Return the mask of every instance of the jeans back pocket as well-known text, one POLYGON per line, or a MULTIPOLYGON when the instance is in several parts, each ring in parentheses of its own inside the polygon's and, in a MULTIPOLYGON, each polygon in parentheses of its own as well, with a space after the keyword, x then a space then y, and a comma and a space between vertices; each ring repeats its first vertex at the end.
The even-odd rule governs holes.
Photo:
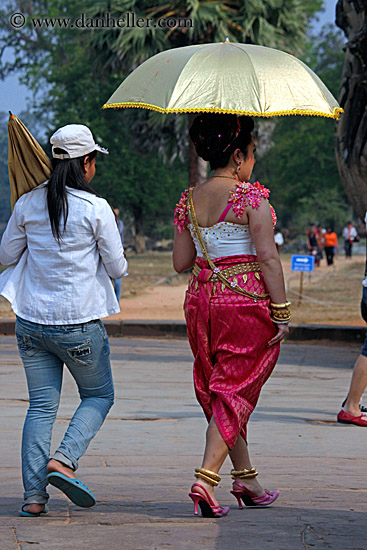
POLYGON ((91 339, 89 338, 84 342, 76 347, 67 348, 67 353, 70 358, 77 363, 82 364, 92 364, 92 348, 91 339))
POLYGON ((33 342, 31 336, 28 335, 16 334, 17 341, 19 352, 21 357, 23 356, 30 357, 34 356, 37 352, 38 351, 33 342))

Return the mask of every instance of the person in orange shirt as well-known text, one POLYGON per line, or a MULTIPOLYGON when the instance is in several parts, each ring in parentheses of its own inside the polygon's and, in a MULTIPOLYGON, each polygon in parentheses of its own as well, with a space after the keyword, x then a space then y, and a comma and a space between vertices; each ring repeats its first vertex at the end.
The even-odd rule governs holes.
POLYGON ((333 261, 335 252, 338 245, 338 243, 337 234, 333 231, 331 227, 328 227, 325 234, 324 235, 324 247, 328 266, 329 265, 333 265, 333 261))

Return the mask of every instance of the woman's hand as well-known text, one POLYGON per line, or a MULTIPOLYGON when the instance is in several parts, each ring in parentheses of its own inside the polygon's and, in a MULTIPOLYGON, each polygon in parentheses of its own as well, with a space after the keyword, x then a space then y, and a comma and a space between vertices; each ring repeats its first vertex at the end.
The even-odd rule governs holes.
POLYGON ((276 335, 270 340, 268 342, 266 347, 270 347, 282 341, 289 333, 289 326, 286 324, 279 324, 278 327, 278 331, 276 335))

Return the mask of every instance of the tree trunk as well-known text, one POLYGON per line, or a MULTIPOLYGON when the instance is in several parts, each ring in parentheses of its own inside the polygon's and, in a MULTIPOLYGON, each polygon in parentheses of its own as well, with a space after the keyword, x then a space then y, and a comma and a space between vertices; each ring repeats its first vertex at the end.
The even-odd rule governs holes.
POLYGON ((140 254, 145 252, 145 243, 143 223, 143 213, 141 209, 134 209, 133 213, 134 217, 135 233, 135 243, 136 253, 140 254))
POLYGON ((339 95, 339 102, 344 111, 336 126, 335 140, 336 156, 339 173, 349 199, 356 213, 363 221, 367 207, 367 8, 365 0, 338 0, 336 8, 336 23, 344 32, 347 39, 346 52, 339 95))
MULTIPOLYGON (((188 155, 189 159, 188 164, 188 179, 189 187, 194 187, 198 184, 199 180, 198 157, 193 143, 189 137, 189 144, 188 155)), ((194 120, 198 113, 188 113, 188 124, 190 128, 194 120)))

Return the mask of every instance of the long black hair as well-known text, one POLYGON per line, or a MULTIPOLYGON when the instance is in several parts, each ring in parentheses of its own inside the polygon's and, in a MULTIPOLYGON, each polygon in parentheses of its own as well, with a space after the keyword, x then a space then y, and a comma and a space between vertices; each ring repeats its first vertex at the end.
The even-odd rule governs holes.
MULTIPOLYGON (((66 186, 79 190, 85 191, 100 197, 86 182, 83 169, 84 167, 84 161, 87 156, 91 162, 96 156, 98 151, 94 151, 79 158, 61 160, 59 159, 52 159, 52 173, 47 185, 47 204, 51 227, 54 238, 60 243, 62 232, 60 228, 61 217, 64 221, 63 231, 65 231, 68 214, 68 203, 66 186)), ((67 152, 58 148, 53 151, 57 154, 64 154, 67 152)))
POLYGON ((189 131, 190 137, 195 146, 198 156, 209 162, 212 170, 224 167, 228 165, 231 155, 235 149, 239 148, 246 158, 249 145, 251 141, 251 133, 255 127, 252 118, 245 116, 239 116, 232 114, 202 113, 195 118, 189 131))

